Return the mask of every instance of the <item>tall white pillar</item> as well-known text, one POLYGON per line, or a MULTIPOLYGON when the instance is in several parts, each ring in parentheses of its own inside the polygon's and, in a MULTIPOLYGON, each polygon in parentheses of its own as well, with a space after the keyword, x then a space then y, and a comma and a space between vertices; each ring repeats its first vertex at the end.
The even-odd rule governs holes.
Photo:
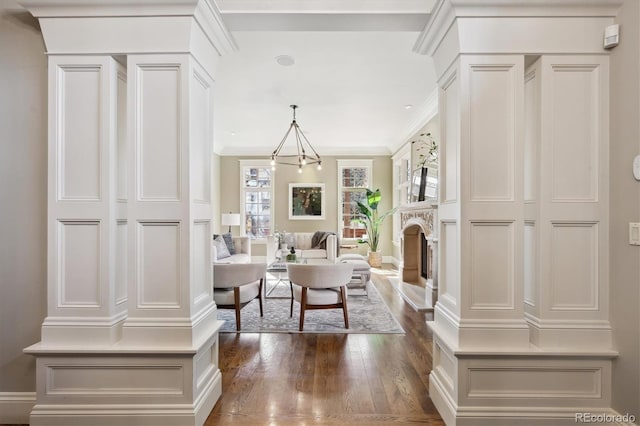
POLYGON ((539 347, 572 349, 576 348, 608 350, 613 346, 609 314, 609 216, 608 212, 609 158, 608 92, 609 84, 608 57, 604 55, 542 55, 527 71, 526 86, 527 134, 525 138, 528 153, 525 169, 529 171, 526 183, 527 222, 525 226, 526 298, 527 319, 531 328, 531 342, 539 347))
POLYGON ((216 309, 213 301, 210 250, 211 231, 210 168, 212 128, 213 78, 190 54, 160 55, 128 55, 128 153, 131 160, 128 165, 130 199, 127 210, 129 270, 128 275, 130 307, 124 329, 123 343, 135 345, 144 342, 163 342, 167 345, 197 345, 209 336, 216 327, 216 309))
POLYGON ((490 12, 482 0, 442 0, 414 49, 433 56, 440 85, 439 113, 441 118, 439 220, 439 295, 430 326, 434 333, 433 370, 430 375, 430 396, 447 425, 548 425, 575 424, 576 412, 615 414, 611 407, 611 360, 614 356, 608 319, 608 57, 602 46, 602 31, 612 22, 619 5, 605 0, 587 4, 566 0, 532 3, 514 1, 492 2, 490 12))
POLYGON ((116 178, 118 133, 114 124, 117 116, 118 74, 123 72, 122 66, 109 56, 81 56, 62 55, 49 57, 49 65, 48 186, 48 270, 47 289, 48 311, 42 327, 42 344, 84 345, 88 338, 96 344, 109 345, 120 339, 122 323, 127 316, 126 289, 117 275, 119 257, 117 253, 118 238, 115 225, 118 219, 116 200, 118 195, 116 178))
POLYGON ((212 149, 213 77, 219 56, 236 48, 212 0, 95 2, 91 1, 38 0, 24 5, 39 19, 49 57, 49 183, 48 314, 42 329, 42 341, 24 350, 36 356, 37 400, 31 414, 30 425, 202 425, 221 393, 221 377, 218 365, 218 331, 220 324, 212 295, 210 166, 212 149))

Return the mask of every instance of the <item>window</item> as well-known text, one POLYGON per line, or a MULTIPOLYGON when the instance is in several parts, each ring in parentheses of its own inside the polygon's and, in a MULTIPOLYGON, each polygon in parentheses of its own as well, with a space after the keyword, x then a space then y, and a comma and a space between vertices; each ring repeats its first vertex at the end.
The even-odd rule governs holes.
POLYGON ((339 205, 338 231, 341 238, 354 239, 362 237, 366 232, 364 225, 356 221, 360 216, 356 204, 357 201, 366 203, 366 189, 371 187, 371 180, 372 160, 338 160, 338 192, 341 202, 339 205))
POLYGON ((240 210, 243 217, 241 228, 242 235, 245 235, 255 239, 262 238, 272 234, 273 212, 272 205, 274 184, 272 171, 270 166, 268 160, 254 160, 252 161, 241 161, 241 184, 240 182, 241 191, 240 210))

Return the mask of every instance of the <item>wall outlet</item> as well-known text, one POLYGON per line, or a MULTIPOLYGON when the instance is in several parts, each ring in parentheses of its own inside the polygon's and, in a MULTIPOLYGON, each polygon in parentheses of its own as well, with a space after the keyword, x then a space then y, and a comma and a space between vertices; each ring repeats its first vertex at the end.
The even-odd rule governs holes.
POLYGON ((635 245, 640 246, 640 223, 629 223, 629 244, 631 245, 635 245))

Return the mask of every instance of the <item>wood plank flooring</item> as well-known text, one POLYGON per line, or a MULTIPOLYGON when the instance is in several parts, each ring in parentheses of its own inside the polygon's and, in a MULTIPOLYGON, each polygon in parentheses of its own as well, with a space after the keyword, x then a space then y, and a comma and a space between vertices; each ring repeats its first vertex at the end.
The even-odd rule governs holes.
POLYGON ((392 288, 384 276, 374 274, 372 281, 406 332, 406 335, 390 334, 369 335, 359 334, 287 334, 281 333, 249 334, 220 334, 220 367, 223 379, 223 393, 206 422, 206 426, 231 424, 250 425, 305 425, 314 424, 335 425, 358 424, 374 425, 393 424, 413 424, 445 426, 428 396, 428 376, 432 363, 432 337, 424 322, 433 315, 413 311, 392 288))

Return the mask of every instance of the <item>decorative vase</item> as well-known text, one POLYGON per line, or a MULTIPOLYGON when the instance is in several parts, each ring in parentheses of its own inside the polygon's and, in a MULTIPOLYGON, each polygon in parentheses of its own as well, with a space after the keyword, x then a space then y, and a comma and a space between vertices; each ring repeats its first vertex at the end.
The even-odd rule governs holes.
POLYGON ((382 256, 381 252, 377 251, 376 252, 370 251, 368 253, 368 263, 373 267, 380 268, 382 265, 382 256))
POLYGON ((427 180, 428 168, 426 167, 422 167, 421 170, 420 182, 419 186, 418 197, 418 201, 425 201, 426 184, 427 180))
POLYGON ((286 261, 289 262, 296 262, 296 256, 295 247, 291 247, 290 253, 286 256, 286 261))

